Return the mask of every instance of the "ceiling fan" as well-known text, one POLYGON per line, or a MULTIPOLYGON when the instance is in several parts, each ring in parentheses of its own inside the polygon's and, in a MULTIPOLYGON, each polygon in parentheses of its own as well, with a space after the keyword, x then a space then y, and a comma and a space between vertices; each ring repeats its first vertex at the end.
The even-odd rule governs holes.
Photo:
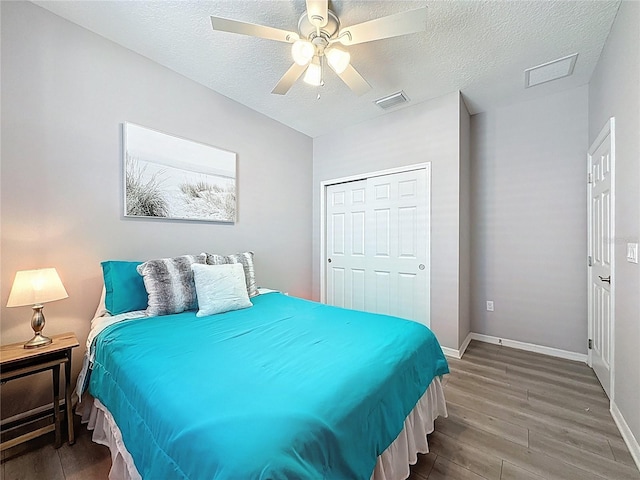
POLYGON ((292 44, 291 51, 294 62, 270 93, 284 95, 304 73, 304 81, 309 84, 319 86, 323 84, 324 65, 328 65, 355 94, 362 95, 372 88, 350 63, 350 54, 336 45, 348 46, 422 31, 426 30, 425 21, 426 7, 391 15, 343 28, 337 15, 328 8, 328 0, 306 0, 306 12, 298 19, 298 33, 267 26, 211 16, 212 28, 216 30, 258 37, 292 44))

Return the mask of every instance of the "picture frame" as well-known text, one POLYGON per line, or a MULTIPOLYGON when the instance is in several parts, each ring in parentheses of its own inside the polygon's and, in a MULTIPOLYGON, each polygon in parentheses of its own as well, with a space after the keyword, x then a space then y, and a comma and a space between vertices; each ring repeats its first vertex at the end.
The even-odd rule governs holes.
POLYGON ((229 223, 236 223, 237 214, 236 153, 195 141, 168 134, 129 122, 123 122, 123 185, 125 217, 229 223))

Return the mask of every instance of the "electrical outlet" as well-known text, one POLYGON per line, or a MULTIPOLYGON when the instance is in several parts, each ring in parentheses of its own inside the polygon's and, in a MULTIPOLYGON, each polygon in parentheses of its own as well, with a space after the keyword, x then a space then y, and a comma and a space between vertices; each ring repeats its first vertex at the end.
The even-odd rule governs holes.
POLYGON ((492 301, 487 301, 486 304, 486 310, 492 312, 494 311, 494 302, 492 301))

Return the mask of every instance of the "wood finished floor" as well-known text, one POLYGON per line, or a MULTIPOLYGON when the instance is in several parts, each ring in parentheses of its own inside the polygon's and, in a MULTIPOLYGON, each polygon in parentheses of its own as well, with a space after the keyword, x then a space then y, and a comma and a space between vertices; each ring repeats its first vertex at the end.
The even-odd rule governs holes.
POLYGON ((591 369, 584 364, 484 343, 472 341, 461 360, 448 359, 451 373, 444 379, 449 418, 437 419, 435 432, 428 436, 431 453, 422 456, 417 465, 412 468, 411 480, 483 480, 597 480, 640 479, 640 475, 608 411, 609 402, 591 369))
MULTIPOLYGON (((473 341, 461 360, 449 359, 451 374, 444 378, 449 417, 437 420, 435 432, 428 436, 431 453, 419 456, 419 461, 412 469, 410 480, 611 480, 640 479, 640 475, 608 411, 608 401, 592 371, 583 364, 473 341)), ((0 477, 7 480, 106 480, 111 462, 108 449, 92 442, 86 428, 78 427, 77 443, 73 446, 64 445, 58 450, 54 450, 52 433, 3 452, 0 477)))

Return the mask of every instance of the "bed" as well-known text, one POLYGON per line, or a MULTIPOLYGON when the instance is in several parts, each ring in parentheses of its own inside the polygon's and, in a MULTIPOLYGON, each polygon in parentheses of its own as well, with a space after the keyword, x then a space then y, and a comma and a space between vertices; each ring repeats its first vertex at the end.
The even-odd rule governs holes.
POLYGON ((285 295, 279 292, 255 289, 248 306, 212 315, 199 315, 200 309, 150 316, 147 308, 110 315, 103 310, 96 314, 89 337, 85 366, 78 380, 79 410, 97 442, 109 446, 113 457, 110 479, 332 479, 395 480, 409 476, 409 464, 417 462, 416 452, 428 452, 427 437, 437 416, 447 416, 440 378, 449 370, 435 335, 423 325, 398 318, 343 309, 285 295))

